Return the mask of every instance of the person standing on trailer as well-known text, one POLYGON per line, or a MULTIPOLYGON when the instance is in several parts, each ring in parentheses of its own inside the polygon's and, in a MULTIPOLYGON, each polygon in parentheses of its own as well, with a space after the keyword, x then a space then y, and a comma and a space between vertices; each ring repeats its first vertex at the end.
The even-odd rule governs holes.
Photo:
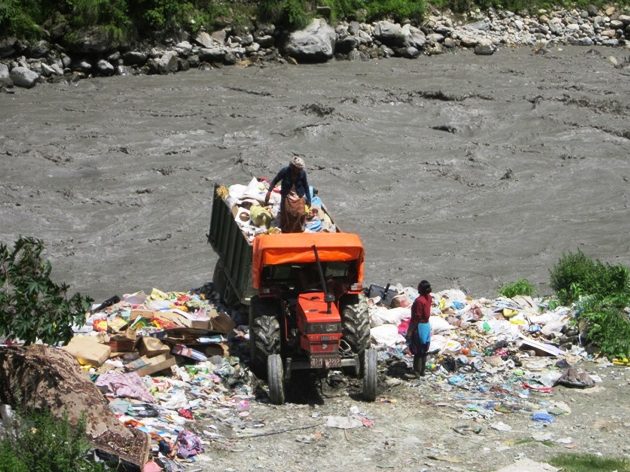
POLYGON ((298 156, 294 156, 287 167, 282 168, 274 178, 270 184, 269 189, 265 197, 265 204, 268 204, 272 191, 279 181, 281 183, 280 226, 282 233, 292 233, 303 232, 304 228, 306 213, 305 207, 311 205, 311 199, 304 160, 298 156))
POLYGON ((419 295, 415 300, 411 308, 411 318, 407 334, 407 341, 411 352, 414 356, 413 368, 415 373, 420 376, 424 376, 427 357, 430 346, 431 333, 431 329, 429 321, 431 313, 432 299, 431 293, 432 289, 430 283, 423 279, 418 286, 419 295))

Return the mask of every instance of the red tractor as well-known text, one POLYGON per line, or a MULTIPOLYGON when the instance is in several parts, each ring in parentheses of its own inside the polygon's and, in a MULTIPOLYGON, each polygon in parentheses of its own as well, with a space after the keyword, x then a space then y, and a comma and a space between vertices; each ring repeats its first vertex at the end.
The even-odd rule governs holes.
POLYGON ((376 351, 370 347, 369 319, 366 299, 363 293, 364 248, 357 234, 339 232, 329 233, 313 233, 263 234, 256 236, 251 245, 239 229, 229 208, 216 191, 209 235, 209 240, 220 257, 213 280, 215 287, 228 303, 241 303, 249 306, 250 353, 252 366, 266 372, 271 402, 281 405, 285 399, 285 382, 291 379, 291 371, 307 369, 347 369, 362 378, 364 400, 375 401, 377 385, 377 364, 376 351))

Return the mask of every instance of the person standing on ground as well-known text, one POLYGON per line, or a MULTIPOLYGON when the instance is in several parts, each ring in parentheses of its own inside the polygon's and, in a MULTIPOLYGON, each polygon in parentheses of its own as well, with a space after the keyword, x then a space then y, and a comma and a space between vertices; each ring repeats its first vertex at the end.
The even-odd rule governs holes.
POLYGON ((283 233, 290 233, 303 232, 306 214, 305 205, 311 205, 311 199, 304 161, 300 156, 294 156, 291 160, 289 165, 281 169, 271 183, 268 191, 265 197, 265 204, 268 204, 272 191, 278 182, 281 182, 280 228, 283 233))
POLYGON ((414 361, 413 366, 414 372, 421 376, 424 376, 427 357, 430 346, 431 330, 429 320, 431 313, 432 300, 430 283, 423 279, 418 286, 419 295, 415 300, 411 308, 411 318, 407 334, 407 338, 410 350, 414 356, 414 361))

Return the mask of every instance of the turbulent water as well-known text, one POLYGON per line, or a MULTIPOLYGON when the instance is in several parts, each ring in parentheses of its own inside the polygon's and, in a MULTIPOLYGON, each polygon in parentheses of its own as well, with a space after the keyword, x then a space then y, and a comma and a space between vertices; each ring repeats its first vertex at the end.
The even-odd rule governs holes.
POLYGON ((394 59, 301 66, 234 67, 164 76, 140 76, 87 80, 72 84, 43 85, 0 95, 0 241, 10 244, 21 234, 44 238, 56 278, 97 299, 155 286, 171 290, 193 288, 210 280, 216 257, 206 241, 213 182, 245 183, 253 176, 272 176, 295 152, 305 156, 310 180, 344 230, 360 233, 367 249, 367 282, 415 284, 420 278, 430 279, 435 290, 458 286, 477 296, 494 294, 499 285, 525 276, 548 292, 548 270, 564 252, 579 249, 606 262, 630 264, 630 72, 613 66, 608 56, 624 61, 624 50, 565 47, 537 55, 527 48, 503 49, 488 58, 465 51, 410 61, 394 59))

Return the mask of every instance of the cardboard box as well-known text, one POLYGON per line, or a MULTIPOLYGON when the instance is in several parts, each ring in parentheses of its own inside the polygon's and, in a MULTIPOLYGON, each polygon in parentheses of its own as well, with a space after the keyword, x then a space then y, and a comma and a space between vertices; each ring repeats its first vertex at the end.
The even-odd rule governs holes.
POLYGON ((182 316, 185 326, 189 328, 207 330, 209 327, 210 322, 210 318, 205 314, 201 315, 196 315, 192 313, 185 312, 180 310, 174 309, 173 312, 178 314, 182 316))
POLYGON ((140 376, 150 375, 167 369, 176 364, 176 359, 168 354, 163 354, 150 358, 144 355, 139 359, 125 366, 130 370, 135 372, 140 376))
POLYGON ((227 334, 231 332, 235 327, 235 323, 227 314, 215 312, 209 314, 210 316, 210 320, 208 330, 214 332, 223 334, 227 334))
POLYGON ((135 344, 135 339, 130 339, 129 337, 122 335, 114 335, 109 339, 109 344, 111 351, 116 352, 130 352, 134 350, 135 344))
POLYGON ((142 337, 139 342, 138 350, 141 355, 150 358, 163 354, 168 354, 170 351, 170 347, 166 345, 157 338, 149 337, 142 337))
POLYGON ((92 336, 74 336, 64 349, 72 355, 83 365, 91 365, 97 367, 102 365, 109 357, 111 350, 109 346, 110 345, 100 344, 96 338, 92 336))

